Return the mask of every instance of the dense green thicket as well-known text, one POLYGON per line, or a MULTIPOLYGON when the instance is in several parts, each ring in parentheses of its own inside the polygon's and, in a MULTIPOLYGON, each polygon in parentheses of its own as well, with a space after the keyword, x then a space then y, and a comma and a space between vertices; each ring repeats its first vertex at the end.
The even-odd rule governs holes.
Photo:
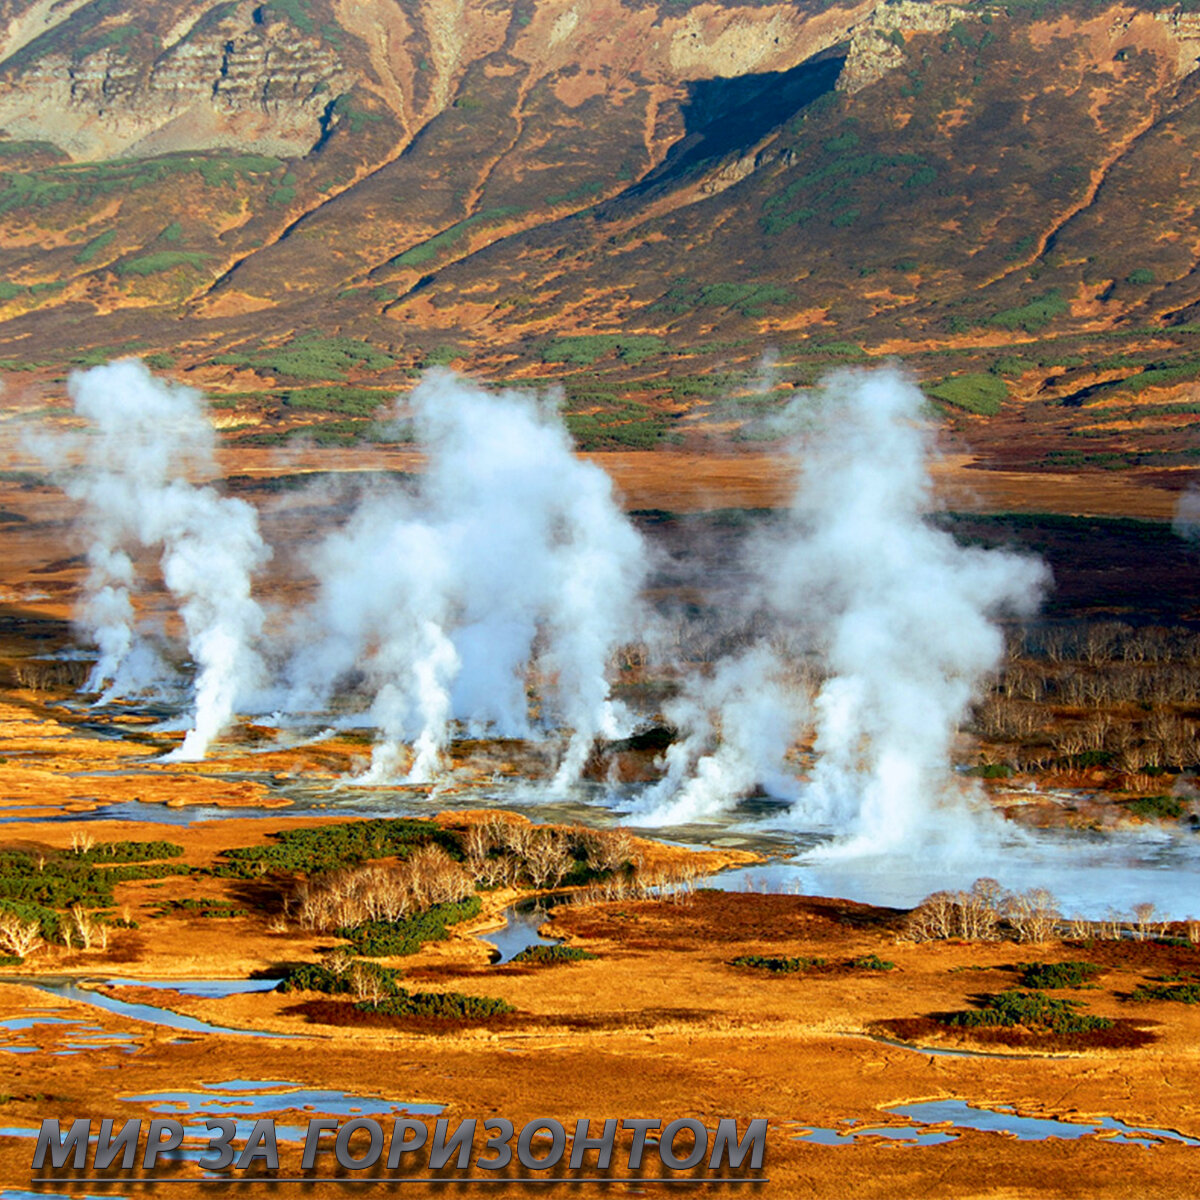
POLYGON ((36 922, 40 935, 45 941, 60 943, 63 939, 63 929, 68 918, 52 909, 38 903, 0 898, 0 913, 12 914, 26 922, 36 922))
POLYGON ((1200 1003, 1200 982, 1159 982, 1138 985, 1130 996, 1131 1000, 1142 1002, 1157 1000, 1177 1002, 1190 1005, 1200 1003))
POLYGON ((447 927, 479 915, 482 906, 479 896, 470 896, 465 900, 434 905, 424 911, 398 921, 371 921, 338 930, 338 935, 348 940, 356 952, 367 957, 392 957, 410 955, 419 951, 423 942, 443 940, 448 936, 447 927))
POLYGON ((362 1001, 355 1006, 360 1010, 395 1016, 410 1016, 449 1019, 488 1018, 513 1012, 512 1005, 497 997, 474 996, 456 992, 438 993, 402 993, 376 1002, 362 1001))
POLYGON ((216 364, 247 367, 274 375, 299 379, 323 381, 345 379, 348 372, 355 369, 382 371, 394 365, 395 359, 389 354, 361 340, 343 337, 322 337, 318 335, 306 335, 279 346, 246 353, 229 353, 217 356, 213 360, 216 364))
POLYGON ((631 334, 590 334, 555 337, 542 348, 542 361, 589 366, 606 356, 615 353, 624 363, 635 364, 654 355, 668 351, 668 345, 662 338, 655 335, 631 334))
POLYGON ((11 172, 0 179, 0 214, 31 208, 39 209, 68 204, 77 209, 83 209, 109 195, 130 196, 143 189, 185 174, 197 173, 206 188, 242 185, 283 168, 282 160, 259 155, 214 153, 209 155, 193 154, 168 155, 153 159, 127 159, 96 163, 56 165, 20 172, 11 172))
POLYGON ((130 863, 181 857, 185 853, 182 845, 161 840, 146 842, 122 841, 95 844, 75 857, 96 863, 130 863))
POLYGON ((342 970, 321 964, 307 964, 293 968, 284 978, 278 990, 282 992, 311 991, 329 995, 362 995, 375 992, 375 999, 360 999, 356 1006, 360 1011, 395 1016, 435 1017, 455 1019, 489 1017, 514 1011, 500 998, 472 996, 457 992, 437 993, 409 992, 399 984, 400 972, 360 959, 346 963, 342 970))
POLYGON ((1020 329, 1028 333, 1036 333, 1048 324, 1055 318, 1068 312, 1070 307, 1057 289, 1053 289, 1022 305, 995 313, 986 320, 985 324, 1013 331, 1020 329))
POLYGON ((354 992, 365 982, 376 984, 384 994, 393 995, 402 991, 399 984, 400 972, 366 960, 356 960, 346 965, 344 970, 337 970, 322 964, 305 964, 294 967, 285 975, 277 990, 281 992, 312 991, 327 994, 346 994, 354 992))
POLYGON ((573 962, 597 959, 597 955, 580 947, 560 945, 533 945, 525 948, 509 961, 515 963, 529 965, 550 965, 566 962, 573 962))
POLYGON ((405 857, 418 847, 429 844, 438 844, 454 857, 460 857, 458 839, 433 822, 405 818, 361 820, 278 832, 273 845, 230 848, 221 854, 228 861, 214 869, 215 874, 240 878, 255 878, 272 871, 309 874, 357 865, 369 860, 390 857, 405 857))
POLYGON ((563 420, 579 449, 586 451, 610 449, 651 449, 670 432, 669 419, 641 405, 631 404, 599 414, 568 414, 563 420))
POLYGON ((1022 986, 1038 989, 1051 988, 1080 988, 1086 986, 1092 977, 1101 972, 1102 968, 1092 963, 1076 961, 1053 963, 1022 963, 1018 964, 1022 986))
POLYGON ((195 252, 163 250, 121 261, 115 264, 114 270, 119 277, 143 277, 184 267, 196 270, 202 270, 210 257, 206 254, 195 252))
POLYGON ((1110 1028, 1113 1024, 1112 1019, 1081 1014, 1077 1010, 1083 1007, 1082 1002, 1051 997, 1040 991, 1021 992, 1014 989, 986 997, 980 1008, 949 1014, 943 1019, 945 1024, 960 1027, 1022 1027, 1062 1034, 1094 1031, 1110 1028))
POLYGON ((340 413, 354 416, 369 417, 392 396, 391 392, 367 388, 344 386, 313 386, 309 387, 286 389, 280 394, 285 407, 298 411, 340 413))
POLYGON ((63 909, 78 905, 88 908, 102 907, 113 902, 113 884, 130 880, 159 878, 190 873, 190 868, 178 863, 147 861, 182 854, 182 848, 166 842, 135 843, 119 842, 101 845, 81 853, 50 852, 42 855, 20 850, 0 850, 0 904, 11 908, 9 901, 27 902, 53 909, 63 909), (107 862, 122 864, 110 867, 99 865, 107 862))
POLYGON ((930 397, 972 413, 989 416, 998 414, 1008 394, 1007 386, 997 375, 988 373, 968 373, 948 378, 924 389, 930 397))

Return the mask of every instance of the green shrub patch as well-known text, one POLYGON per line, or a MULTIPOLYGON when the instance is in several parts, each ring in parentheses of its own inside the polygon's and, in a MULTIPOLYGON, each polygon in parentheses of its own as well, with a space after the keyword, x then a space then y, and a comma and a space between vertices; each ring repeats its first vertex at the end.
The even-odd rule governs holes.
POLYGON ((377 1003, 363 1001, 354 1006, 362 1011, 401 1017, 429 1017, 447 1019, 489 1018, 510 1013, 515 1010, 508 1003, 498 997, 474 996, 456 992, 438 993, 410 993, 402 991, 396 995, 386 998, 377 1003))
POLYGON ((791 973, 803 971, 813 967, 826 965, 823 958, 803 957, 771 957, 756 955, 743 955, 730 960, 733 966, 764 970, 773 973, 791 973))
POLYGON ((1079 988, 1086 986, 1091 978, 1101 972, 1102 968, 1092 963, 1077 961, 1054 963, 1021 963, 1017 965, 1021 973, 1020 979, 1022 986, 1037 989, 1079 988))
POLYGON ((895 969, 895 963, 882 959, 877 955, 873 953, 853 960, 852 964, 855 968, 878 971, 890 971, 895 969))
POLYGON ((535 945, 527 947, 509 961, 515 963, 533 965, 551 965, 566 962, 573 962, 597 959, 597 955, 582 948, 562 945, 535 945))
POLYGON ((270 872, 309 874, 358 865, 366 861, 390 857, 405 857, 418 847, 432 843, 439 845, 454 857, 461 857, 458 840, 433 822, 402 818, 372 819, 281 831, 273 835, 275 843, 270 845, 232 848, 222 852, 222 857, 228 861, 215 867, 214 874, 239 878, 255 878, 270 872))
POLYGON ((447 927, 479 915, 482 906, 479 896, 470 896, 464 900, 435 905, 420 913, 397 921, 372 921, 338 930, 338 935, 348 940, 358 954, 371 958, 404 956, 416 953, 424 942, 443 940, 448 936, 447 927))
POLYGON ((1200 1003, 1200 983, 1195 982, 1187 983, 1159 983, 1139 985, 1131 995, 1130 999, 1139 1002, 1145 1002, 1158 1000, 1176 1002, 1190 1005, 1200 1003))
POLYGON ((373 962, 359 959, 350 963, 341 971, 322 964, 305 964, 292 968, 284 977, 277 990, 281 992, 310 991, 326 994, 346 994, 355 991, 364 979, 376 982, 387 995, 395 995, 403 991, 399 984, 400 972, 373 962))
POLYGON ((984 997, 981 1006, 975 1009, 949 1014, 941 1019, 943 1024, 964 1028, 981 1027, 1022 1027, 1061 1034, 1087 1032, 1112 1028, 1112 1019, 1087 1015, 1076 1011, 1084 1006, 1082 1002, 1051 997, 1040 991, 1021 992, 1014 989, 984 997))

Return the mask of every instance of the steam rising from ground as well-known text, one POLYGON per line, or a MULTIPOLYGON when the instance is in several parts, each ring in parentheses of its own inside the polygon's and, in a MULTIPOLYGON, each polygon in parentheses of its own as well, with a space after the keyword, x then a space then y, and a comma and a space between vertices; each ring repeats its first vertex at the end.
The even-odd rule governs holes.
MULTIPOLYGON (((960 800, 949 762, 956 729, 1003 652, 998 617, 1032 613, 1048 576, 1039 562, 1008 553, 967 548, 929 522, 933 440, 920 391, 896 370, 840 373, 790 406, 797 488, 782 524, 753 543, 742 587, 758 631, 689 677, 662 714, 681 734, 664 756, 664 775, 633 806, 636 822, 663 825, 717 817, 760 786, 789 803, 793 823, 848 834, 842 848, 874 852, 928 838, 940 825, 938 806, 960 800), (800 785, 794 747, 808 733, 815 749, 808 780, 800 785)), ((318 584, 314 601, 293 623, 293 648, 274 695, 289 714, 325 714, 346 693, 366 692, 369 720, 379 731, 366 781, 436 780, 453 735, 564 738, 553 788, 577 783, 597 738, 629 733, 632 720, 610 696, 609 665, 619 647, 643 635, 648 553, 601 470, 578 459, 552 402, 524 392, 489 393, 445 370, 430 372, 401 406, 429 458, 414 488, 370 493, 344 525, 305 553, 318 584)), ((89 686, 115 696, 137 685, 138 639, 133 614, 136 550, 160 550, 163 581, 177 599, 195 667, 195 721, 178 756, 198 758, 261 679, 262 612, 250 593, 251 576, 267 557, 252 508, 191 480, 212 470, 213 435, 196 392, 155 382, 140 362, 122 361, 73 377, 70 394, 95 433, 84 442, 86 469, 68 486, 85 505, 90 571, 79 619, 100 650, 89 686)))
POLYGON ((937 802, 951 796, 950 751, 954 734, 988 675, 999 667, 1004 649, 999 614, 1032 615, 1049 575, 1040 561, 1005 552, 964 547, 925 518, 932 504, 929 464, 934 451, 932 430, 922 416, 925 400, 917 387, 894 371, 838 374, 799 411, 812 421, 792 511, 795 533, 784 555, 773 594, 777 607, 817 622, 818 648, 829 675, 816 698, 816 764, 810 785, 793 811, 798 820, 817 817, 851 834, 849 849, 883 849, 935 832, 937 802))
MULTIPOLYGON (((794 797, 790 818, 803 828, 821 824, 850 835, 843 850, 880 850, 936 832, 938 804, 955 798, 950 761, 951 742, 977 691, 1000 662, 1003 646, 997 615, 1032 613, 1048 576, 1040 562, 1008 553, 965 548, 925 519, 932 504, 929 462, 935 450, 920 391, 895 370, 840 373, 792 405, 798 485, 785 527, 757 547, 751 591, 764 597, 776 621, 799 630, 822 678, 812 706, 815 760, 809 785, 782 793, 794 797)), ((804 732, 808 719, 773 652, 761 643, 754 652, 721 667, 676 707, 688 734, 667 756, 667 776, 635 818, 646 825, 711 817, 731 806, 754 785, 781 774, 783 751, 804 732), (725 736, 718 748, 700 757, 689 778, 681 764, 709 738, 712 707, 721 712, 725 736)))
POLYGON ((760 785, 779 797, 795 794, 795 781, 783 772, 784 757, 794 740, 806 712, 803 695, 785 681, 781 663, 767 646, 758 646, 717 663, 710 676, 693 679, 683 693, 666 706, 665 718, 683 734, 664 754, 665 776, 646 790, 635 805, 633 823, 672 825, 716 816, 760 785))
POLYGON ((268 558, 253 507, 190 481, 189 475, 212 472, 213 435, 199 392, 157 382, 140 362, 125 359, 72 376, 68 386, 78 414, 91 422, 91 435, 81 441, 86 467, 68 483, 69 492, 84 503, 89 569, 78 619, 101 651, 87 687, 111 698, 145 686, 148 655, 138 639, 132 597, 138 585, 134 555, 138 548, 160 550, 163 583, 177 599, 196 673, 194 722, 176 756, 184 760, 200 759, 234 713, 239 698, 257 681, 261 666, 254 644, 261 632, 262 612, 251 596, 251 573, 268 558))
POLYGON ((577 780, 597 735, 617 735, 624 717, 610 700, 607 666, 614 649, 635 630, 646 559, 640 538, 616 503, 608 476, 574 456, 569 436, 551 405, 521 392, 488 393, 446 371, 431 371, 408 399, 418 438, 430 455, 415 496, 392 494, 371 499, 316 552, 321 593, 306 623, 311 646, 292 664, 293 704, 319 708, 353 669, 364 668, 373 698, 371 714, 381 733, 368 779, 395 778, 411 742, 410 782, 429 780, 438 772, 453 718, 477 733, 523 738, 531 732, 528 689, 537 668, 542 723, 571 731, 555 783, 564 788, 577 780))

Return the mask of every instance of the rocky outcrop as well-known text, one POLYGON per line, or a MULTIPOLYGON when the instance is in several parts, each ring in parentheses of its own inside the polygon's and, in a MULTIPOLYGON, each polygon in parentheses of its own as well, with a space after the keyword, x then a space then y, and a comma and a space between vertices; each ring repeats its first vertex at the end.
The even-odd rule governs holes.
POLYGON ((1200 13, 1173 10, 1154 14, 1156 19, 1166 26, 1170 36, 1177 48, 1178 57, 1177 74, 1181 78, 1195 71, 1200 65, 1200 13))
POLYGON ((282 19, 270 20, 261 9, 245 3, 227 14, 204 14, 172 45, 149 63, 131 39, 114 38, 83 54, 64 37, 62 49, 52 46, 38 54, 38 41, 25 45, 20 59, 0 65, 7 85, 0 89, 0 124, 10 137, 53 142, 76 160, 226 147, 285 156, 303 154, 321 137, 321 116, 332 98, 352 85, 352 76, 333 48, 282 19))
POLYGON ((916 3, 912 0, 900 0, 900 3, 884 3, 875 8, 866 20, 852 30, 849 55, 837 85, 839 90, 852 95, 901 66, 904 61, 905 35, 913 33, 944 32, 968 15, 966 10, 947 4, 916 3))

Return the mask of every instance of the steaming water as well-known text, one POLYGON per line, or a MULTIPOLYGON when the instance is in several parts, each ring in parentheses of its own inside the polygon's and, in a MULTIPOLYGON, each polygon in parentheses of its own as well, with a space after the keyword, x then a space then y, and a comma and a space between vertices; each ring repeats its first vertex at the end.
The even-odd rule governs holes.
POLYGON ((1200 913, 1197 883, 1200 878, 1200 838, 1194 834, 1160 835, 1061 833, 1040 832, 1001 841, 986 855, 949 855, 939 858, 928 853, 897 853, 885 856, 820 857, 819 851, 719 874, 706 881, 706 885, 729 890, 767 891, 832 896, 893 907, 911 907, 934 890, 967 888, 980 876, 991 876, 1011 891, 1044 886, 1053 892, 1064 915, 1099 918, 1113 912, 1128 913, 1136 903, 1152 902, 1160 919, 1182 920, 1200 913))
MULTIPOLYGON (((339 811, 376 815, 430 812, 459 804, 536 805, 535 820, 629 821, 687 843, 768 847, 787 860, 752 874, 765 885, 900 905, 989 874, 1009 888, 1051 886, 1067 913, 1096 916, 1148 900, 1169 918, 1192 915, 1199 842, 1185 837, 1019 835, 973 818, 960 800, 949 757, 955 733, 1003 653, 1000 618, 1032 614, 1048 576, 1037 560, 962 545, 925 519, 933 504, 930 464, 938 452, 919 388, 898 370, 839 372, 789 407, 796 492, 774 528, 717 566, 728 592, 698 577, 679 583, 709 587, 718 634, 753 630, 723 643, 702 672, 649 611, 641 592, 652 558, 600 469, 579 460, 553 404, 511 391, 494 395, 448 372, 430 372, 407 400, 428 466, 411 489, 368 492, 348 522, 299 550, 319 589, 288 635, 264 645, 265 616, 250 585, 269 555, 253 508, 201 482, 214 474, 215 437, 198 393, 156 382, 141 364, 125 360, 73 377, 69 389, 96 432, 80 444, 88 467, 64 485, 84 503, 89 571, 80 619, 101 652, 90 686, 109 685, 105 698, 151 691, 160 729, 175 727, 171 696, 185 698, 189 736, 171 758, 198 758, 238 711, 279 712, 273 724, 369 722, 378 737, 364 782, 431 780, 430 794, 375 792, 350 802, 347 789, 315 784, 287 789, 309 811, 332 799, 339 811), (665 752, 666 778, 639 794, 574 788, 595 737, 627 734, 631 716, 610 697, 608 661, 631 638, 650 646, 651 665, 674 668, 681 690, 665 707, 682 736, 665 752), (445 751, 461 729, 541 738, 543 752, 559 745, 554 783, 446 794, 445 751), (161 552, 160 575, 181 617, 193 666, 186 691, 134 618, 139 550, 161 552), (810 781, 802 787, 785 768, 785 752, 806 727, 816 735, 810 781), (356 677, 370 710, 335 718, 327 711, 356 677), (758 783, 787 802, 758 814, 738 799, 758 783), (545 683, 532 713, 527 688, 535 664, 545 683), (815 666, 810 688, 793 677, 799 665, 815 666)), ((744 886, 745 872, 719 884, 744 886)))
MULTIPOLYGON (((828 830, 800 831, 787 821, 781 803, 750 799, 718 822, 693 822, 646 831, 657 839, 699 849, 711 847, 754 850, 770 856, 769 862, 712 876, 704 885, 726 889, 822 895, 897 907, 910 907, 934 890, 966 888, 979 876, 992 876, 1011 891, 1039 885, 1053 891, 1065 915, 1098 918, 1146 901, 1154 904, 1160 919, 1180 920, 1200 915, 1200 834, 1172 829, 1137 834, 1023 830, 1009 825, 982 847, 970 843, 959 853, 946 846, 940 856, 927 847, 883 856, 820 857, 832 838, 828 830)), ((0 816, 0 824, 21 821, 53 823, 120 820, 184 826, 207 820, 262 818, 286 827, 291 819, 316 816, 432 816, 441 811, 485 807, 524 809, 533 820, 611 827, 624 823, 634 790, 586 784, 555 800, 530 782, 458 790, 376 789, 298 780, 281 783, 274 775, 257 776, 277 796, 293 801, 287 808, 167 807, 161 804, 130 801, 76 814, 0 816)))

